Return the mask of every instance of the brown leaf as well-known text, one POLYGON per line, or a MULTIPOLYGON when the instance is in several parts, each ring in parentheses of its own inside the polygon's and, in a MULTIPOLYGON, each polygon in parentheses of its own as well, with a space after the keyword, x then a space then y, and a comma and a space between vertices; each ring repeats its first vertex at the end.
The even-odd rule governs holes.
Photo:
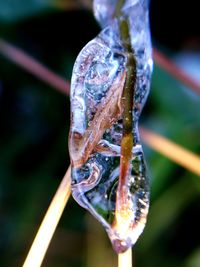
POLYGON ((121 107, 121 98, 122 96, 126 73, 124 72, 121 76, 117 77, 105 98, 101 100, 103 101, 99 105, 96 113, 88 128, 83 136, 79 134, 71 132, 70 133, 69 148, 73 166, 78 167, 82 166, 86 162, 96 146, 101 139, 106 129, 109 129, 119 118, 122 112, 121 107))

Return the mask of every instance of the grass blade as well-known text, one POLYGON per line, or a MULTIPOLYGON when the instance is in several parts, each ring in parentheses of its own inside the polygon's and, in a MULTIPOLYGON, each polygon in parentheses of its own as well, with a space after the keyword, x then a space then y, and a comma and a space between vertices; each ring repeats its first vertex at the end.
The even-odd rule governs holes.
POLYGON ((36 236, 31 247, 26 259, 23 265, 23 267, 37 267, 41 266, 43 260, 49 245, 58 223, 60 219, 65 207, 71 192, 70 193, 71 181, 70 177, 71 175, 71 168, 69 167, 56 193, 51 203, 43 220, 36 236))

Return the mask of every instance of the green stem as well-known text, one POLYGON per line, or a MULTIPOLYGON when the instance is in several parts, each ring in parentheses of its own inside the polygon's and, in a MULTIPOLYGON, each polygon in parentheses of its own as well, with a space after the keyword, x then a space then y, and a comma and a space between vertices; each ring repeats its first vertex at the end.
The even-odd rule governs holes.
POLYGON ((121 15, 121 10, 125 2, 125 0, 119 0, 116 6, 115 12, 114 13, 114 17, 119 18, 121 15))
POLYGON ((129 24, 128 19, 123 17, 121 13, 121 9, 124 2, 123 0, 119 0, 116 10, 115 14, 118 14, 117 19, 118 17, 119 24, 120 36, 122 45, 127 55, 126 70, 126 78, 122 96, 123 120, 123 132, 121 144, 120 170, 120 174, 118 188, 117 188, 115 221, 112 227, 120 227, 121 222, 126 222, 127 225, 129 225, 129 219, 131 220, 130 210, 128 196, 129 189, 128 188, 128 176, 131 162, 132 154, 132 149, 134 144, 133 129, 133 118, 134 101, 136 78, 136 61, 134 56, 134 52, 132 48, 130 35, 129 24))
POLYGON ((119 199, 118 207, 122 210, 128 208, 126 204, 128 191, 128 189, 126 186, 128 181, 127 180, 130 166, 130 162, 132 157, 132 149, 134 144, 133 131, 133 118, 134 100, 136 77, 136 63, 132 49, 130 36, 129 31, 129 25, 127 19, 121 19, 119 23, 120 23, 120 27, 121 41, 124 48, 127 54, 126 73, 126 78, 122 96, 123 118, 123 134, 121 144, 121 148, 120 171, 120 176, 118 188, 118 192, 117 192, 119 199), (125 187, 127 190, 124 190, 125 187))
POLYGON ((121 146, 121 154, 126 161, 130 161, 132 154, 132 148, 134 143, 132 130, 133 128, 133 114, 132 110, 134 109, 134 96, 135 92, 136 74, 136 61, 134 56, 134 52, 132 48, 130 34, 128 19, 122 17, 122 13, 121 11, 124 4, 126 0, 119 0, 116 7, 114 16, 118 19, 119 23, 120 36, 122 44, 124 49, 127 54, 126 73, 126 78, 122 96, 123 116, 123 134, 121 146))
POLYGON ((136 78, 136 61, 134 57, 134 53, 131 45, 131 41, 129 31, 129 27, 128 22, 127 20, 124 20, 120 21, 120 29, 121 39, 123 46, 127 53, 128 57, 127 56, 126 71, 126 79, 124 88, 122 101, 123 107, 123 135, 132 134, 133 122, 133 112, 132 112, 134 105, 134 98, 136 78))

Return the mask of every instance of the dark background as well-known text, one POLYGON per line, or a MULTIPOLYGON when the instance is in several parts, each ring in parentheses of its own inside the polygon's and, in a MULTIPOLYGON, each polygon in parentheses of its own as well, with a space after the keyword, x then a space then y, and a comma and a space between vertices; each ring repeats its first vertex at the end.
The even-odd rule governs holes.
MULTIPOLYGON (((69 125, 69 98, 61 94, 2 56, 0 51, 0 241, 0 266, 21 266, 44 214, 69 164, 67 144, 69 125)), ((177 165, 158 153, 145 146, 145 152, 150 174, 152 188, 150 213, 146 229, 134 249, 134 266, 141 267, 161 266, 192 267, 200 266, 199 226, 200 222, 200 178, 177 165)), ((0 38, 6 40, 27 52, 67 80, 70 80, 74 60, 83 46, 97 35, 100 29, 93 17, 91 11, 81 6, 81 1, 74 1, 0 0, 0 38)), ((141 119, 143 125, 167 137, 198 154, 200 153, 200 97, 179 83, 155 64, 150 96, 141 119)), ((54 267, 97 266, 110 266, 116 259, 105 234, 99 225, 70 198, 46 256, 43 266, 54 267)), ((200 40, 197 1, 167 1, 151 0, 150 13, 153 45, 175 60, 182 59, 185 67, 189 68, 191 73, 196 72, 195 68, 183 60, 188 53, 198 59, 200 55, 200 40)))

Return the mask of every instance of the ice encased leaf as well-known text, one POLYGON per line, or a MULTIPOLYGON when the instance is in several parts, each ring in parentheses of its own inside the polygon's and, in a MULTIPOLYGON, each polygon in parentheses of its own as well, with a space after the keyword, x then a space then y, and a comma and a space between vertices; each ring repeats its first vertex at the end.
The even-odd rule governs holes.
POLYGON ((116 204, 116 195, 119 178, 121 142, 123 130, 121 100, 123 88, 126 77, 126 64, 128 55, 121 44, 118 21, 112 18, 117 0, 100 1, 95 0, 94 4, 96 16, 102 25, 109 25, 93 40, 84 47, 78 56, 74 66, 71 85, 71 124, 69 144, 72 168, 72 192, 73 196, 79 204, 90 211, 103 225, 108 233, 114 248, 118 253, 123 252, 135 243, 144 228, 149 204, 149 183, 138 131, 138 120, 149 91, 152 68, 151 47, 149 32, 148 12, 146 1, 136 1, 126 0, 123 8, 123 15, 129 19, 131 41, 137 65, 137 73, 134 98, 133 121, 133 134, 134 144, 129 172, 128 182, 126 186, 128 200, 130 204, 127 212, 129 218, 122 228, 115 228, 116 204))

